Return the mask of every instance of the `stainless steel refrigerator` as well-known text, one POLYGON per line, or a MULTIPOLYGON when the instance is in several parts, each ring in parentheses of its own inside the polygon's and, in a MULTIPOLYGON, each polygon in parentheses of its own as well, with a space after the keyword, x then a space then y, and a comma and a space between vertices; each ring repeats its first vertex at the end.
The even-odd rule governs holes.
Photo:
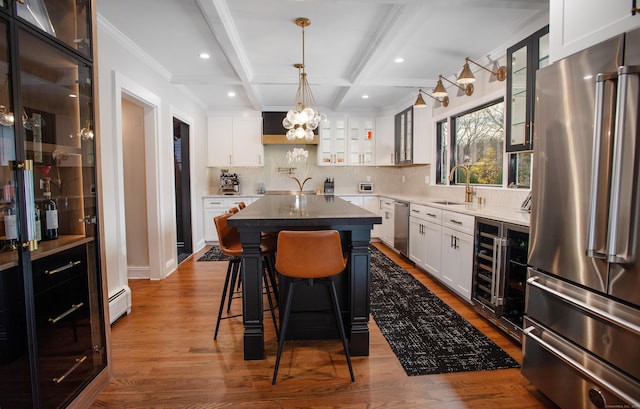
POLYGON ((537 71, 534 164, 532 192, 531 230, 524 328, 522 373, 541 391, 562 408, 640 408, 640 141, 639 137, 640 95, 640 30, 618 36, 537 71))

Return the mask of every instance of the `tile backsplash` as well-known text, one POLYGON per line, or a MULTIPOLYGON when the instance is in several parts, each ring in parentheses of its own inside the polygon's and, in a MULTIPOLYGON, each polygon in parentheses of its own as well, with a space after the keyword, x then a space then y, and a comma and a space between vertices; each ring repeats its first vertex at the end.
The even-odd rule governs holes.
MULTIPOLYGON (((257 194, 259 182, 263 184, 266 190, 299 190, 298 184, 292 177, 296 177, 301 182, 308 177, 312 178, 304 184, 304 190, 322 190, 325 178, 333 178, 335 182, 335 194, 358 194, 358 182, 371 181, 374 187, 373 193, 394 193, 427 197, 436 199, 457 200, 464 200, 464 186, 446 186, 429 184, 430 165, 420 165, 399 167, 379 166, 345 166, 333 167, 317 166, 317 146, 265 145, 265 167, 227 167, 231 173, 237 173, 240 178, 240 194, 257 194), (308 152, 307 160, 289 161, 287 153, 300 146, 308 152)), ((477 196, 485 198, 487 205, 512 208, 518 208, 527 195, 529 190, 508 189, 492 187, 476 187, 477 196)), ((209 194, 220 194, 219 185, 220 167, 208 168, 208 178, 209 194)))

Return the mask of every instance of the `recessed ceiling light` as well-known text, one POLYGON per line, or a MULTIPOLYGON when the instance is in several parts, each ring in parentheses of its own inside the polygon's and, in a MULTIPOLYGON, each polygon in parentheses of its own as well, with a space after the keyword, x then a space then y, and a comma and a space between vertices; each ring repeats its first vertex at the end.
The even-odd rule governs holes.
POLYGON ((362 99, 367 99, 370 97, 366 94, 364 94, 363 96, 362 94, 362 99))
POLYGON ((203 53, 199 53, 201 54, 199 55, 201 59, 209 59, 210 57, 211 56, 207 53, 205 52, 201 52, 203 53))
POLYGON ((228 92, 228 97, 235 97, 236 95, 236 93, 232 91, 228 92))
POLYGON ((404 58, 400 57, 396 57, 398 58, 395 58, 394 62, 399 63, 400 63, 404 62, 404 58))

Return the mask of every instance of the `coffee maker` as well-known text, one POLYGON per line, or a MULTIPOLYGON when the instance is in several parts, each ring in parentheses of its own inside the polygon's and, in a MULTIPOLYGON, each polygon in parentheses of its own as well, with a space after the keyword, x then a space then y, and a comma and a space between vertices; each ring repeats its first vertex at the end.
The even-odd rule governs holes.
POLYGON ((236 173, 231 174, 228 169, 221 169, 220 182, 220 188, 223 195, 239 195, 239 177, 236 173))

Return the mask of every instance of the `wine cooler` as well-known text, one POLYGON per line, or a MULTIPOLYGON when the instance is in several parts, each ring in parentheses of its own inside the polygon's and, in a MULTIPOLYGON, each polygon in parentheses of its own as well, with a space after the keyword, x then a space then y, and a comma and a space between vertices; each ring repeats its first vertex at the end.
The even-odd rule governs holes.
POLYGON ((477 218, 476 223, 475 252, 472 291, 472 301, 477 312, 478 312, 517 341, 521 342, 525 301, 525 295, 529 231, 527 227, 485 219, 477 218))

